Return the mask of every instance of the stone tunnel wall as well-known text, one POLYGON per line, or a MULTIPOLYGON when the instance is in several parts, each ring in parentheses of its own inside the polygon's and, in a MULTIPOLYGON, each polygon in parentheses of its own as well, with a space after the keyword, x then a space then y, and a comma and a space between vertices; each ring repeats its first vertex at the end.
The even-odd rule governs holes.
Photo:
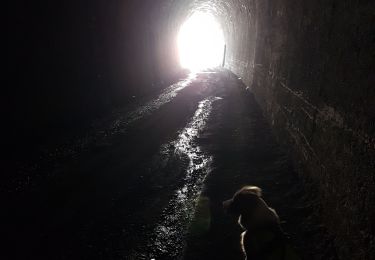
POLYGON ((375 124, 375 109, 374 24, 373 14, 375 7, 371 1, 346 1, 332 0, 326 1, 268 0, 245 0, 231 1, 215 0, 209 1, 195 0, 189 9, 202 9, 214 13, 219 19, 224 30, 227 47, 226 66, 240 77, 255 95, 280 142, 288 148, 295 159, 298 170, 305 180, 317 187, 322 204, 322 217, 330 231, 335 237, 336 248, 341 259, 371 259, 375 254, 374 226, 375 220, 375 124))
POLYGON ((323 205, 322 216, 335 239, 339 256, 343 259, 369 259, 375 255, 374 225, 375 221, 374 209, 375 195, 375 139, 374 132, 375 113, 374 38, 374 22, 373 18, 374 4, 369 1, 294 1, 277 0, 273 1, 259 1, 246 6, 251 8, 248 16, 240 14, 247 11, 243 6, 233 6, 234 10, 243 9, 234 18, 233 30, 229 30, 229 49, 226 66, 236 73, 251 88, 280 141, 292 150, 302 176, 317 185, 323 205))

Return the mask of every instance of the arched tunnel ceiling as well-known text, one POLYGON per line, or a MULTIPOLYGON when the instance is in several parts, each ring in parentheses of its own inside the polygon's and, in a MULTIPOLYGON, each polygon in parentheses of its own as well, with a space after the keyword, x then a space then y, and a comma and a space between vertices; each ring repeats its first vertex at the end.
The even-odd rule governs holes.
POLYGON ((231 0, 227 1, 223 0, 174 0, 165 2, 165 4, 169 10, 169 14, 173 15, 169 17, 169 22, 174 25, 180 26, 186 18, 194 12, 199 11, 208 12, 215 16, 227 37, 233 30, 237 23, 238 24, 244 23, 249 25, 254 22, 256 8, 255 1, 237 0, 231 0))

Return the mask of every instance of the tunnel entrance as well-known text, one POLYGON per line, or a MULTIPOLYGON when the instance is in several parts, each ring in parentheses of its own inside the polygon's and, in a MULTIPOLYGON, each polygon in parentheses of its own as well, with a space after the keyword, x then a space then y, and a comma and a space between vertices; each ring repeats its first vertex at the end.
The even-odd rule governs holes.
POLYGON ((199 71, 208 68, 220 66, 222 64, 224 56, 224 48, 225 44, 222 30, 216 20, 211 14, 203 12, 195 12, 187 19, 180 29, 178 37, 178 45, 180 64, 183 68, 193 71, 199 71))

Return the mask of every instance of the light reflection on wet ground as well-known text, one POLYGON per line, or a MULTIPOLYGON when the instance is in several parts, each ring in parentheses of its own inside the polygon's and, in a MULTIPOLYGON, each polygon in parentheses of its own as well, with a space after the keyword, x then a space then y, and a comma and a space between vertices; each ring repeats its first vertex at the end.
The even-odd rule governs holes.
POLYGON ((197 199, 201 191, 204 180, 207 175, 210 171, 210 165, 212 161, 212 157, 202 152, 196 141, 200 133, 204 128, 211 112, 213 102, 222 98, 211 96, 200 102, 196 111, 192 119, 181 132, 176 140, 167 145, 162 146, 162 149, 170 149, 170 151, 161 151, 162 154, 174 153, 180 157, 187 157, 189 162, 180 185, 175 191, 167 206, 165 207, 161 216, 153 232, 149 236, 149 241, 146 247, 148 252, 138 252, 133 254, 133 259, 176 259, 181 257, 185 244, 185 238, 189 223, 193 217, 197 199))
POLYGON ((133 123, 151 114, 162 106, 173 100, 178 94, 182 90, 189 86, 197 77, 197 73, 190 73, 186 78, 168 87, 160 94, 155 98, 138 107, 134 110, 127 112, 119 111, 114 115, 115 119, 108 123, 107 119, 96 124, 94 131, 79 139, 61 146, 52 150, 46 151, 40 156, 40 162, 34 162, 29 166, 23 166, 18 169, 17 177, 10 182, 0 186, 0 190, 10 192, 18 192, 36 185, 39 178, 52 176, 51 165, 54 167, 60 165, 61 161, 65 161, 70 158, 74 158, 84 151, 88 151, 94 147, 107 147, 111 145, 111 138, 118 134, 124 134, 133 123), (49 168, 45 176, 41 176, 40 173, 45 170, 41 168, 49 168))
POLYGON ((139 108, 134 111, 130 112, 124 116, 118 118, 112 125, 111 129, 112 133, 117 132, 122 132, 126 131, 126 127, 135 121, 140 119, 150 114, 154 111, 158 109, 163 105, 169 102, 183 89, 191 84, 196 78, 197 74, 195 73, 190 73, 187 78, 176 83, 172 85, 167 88, 156 98, 139 107, 139 108))

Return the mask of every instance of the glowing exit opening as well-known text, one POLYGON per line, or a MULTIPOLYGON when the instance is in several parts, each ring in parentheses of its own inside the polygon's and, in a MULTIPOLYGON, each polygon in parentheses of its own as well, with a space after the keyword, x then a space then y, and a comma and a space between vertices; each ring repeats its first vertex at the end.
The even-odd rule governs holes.
POLYGON ((180 62, 181 66, 192 71, 197 71, 208 68, 219 66, 223 63, 224 49, 225 44, 222 30, 213 16, 207 13, 197 12, 190 16, 180 29, 178 37, 178 46, 180 62))

